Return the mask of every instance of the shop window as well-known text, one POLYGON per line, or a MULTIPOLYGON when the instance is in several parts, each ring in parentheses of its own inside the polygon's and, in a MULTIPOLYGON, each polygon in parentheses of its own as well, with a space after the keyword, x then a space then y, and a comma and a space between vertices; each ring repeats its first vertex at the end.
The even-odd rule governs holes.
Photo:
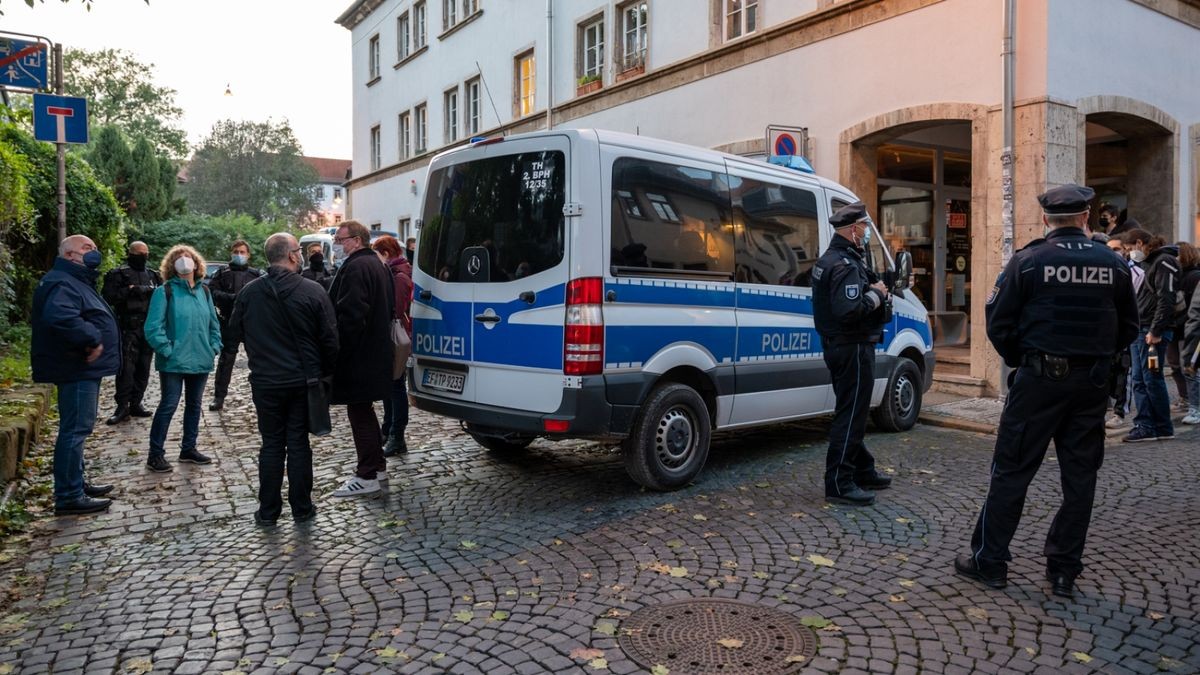
POLYGON ((949 187, 971 187, 971 158, 969 154, 946 151, 943 154, 943 168, 944 174, 942 183, 949 187))
POLYGON ((733 226, 741 235, 737 241, 737 278, 738 282, 792 286, 811 287, 811 274, 820 253, 820 222, 818 216, 816 195, 810 191, 735 176, 730 179, 733 202, 733 226))
POLYGON ((878 148, 877 159, 877 178, 883 180, 893 180, 929 184, 934 184, 934 169, 936 158, 936 150, 894 145, 883 145, 878 148))

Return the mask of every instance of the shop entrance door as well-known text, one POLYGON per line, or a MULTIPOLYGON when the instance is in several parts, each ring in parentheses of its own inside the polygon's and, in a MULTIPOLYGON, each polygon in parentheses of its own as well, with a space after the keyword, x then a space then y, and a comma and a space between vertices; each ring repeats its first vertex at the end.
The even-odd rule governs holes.
POLYGON ((942 204, 942 228, 941 238, 944 243, 943 303, 939 310, 950 312, 963 312, 969 317, 970 309, 971 283, 970 194, 965 192, 951 197, 954 191, 946 190, 947 197, 942 204))

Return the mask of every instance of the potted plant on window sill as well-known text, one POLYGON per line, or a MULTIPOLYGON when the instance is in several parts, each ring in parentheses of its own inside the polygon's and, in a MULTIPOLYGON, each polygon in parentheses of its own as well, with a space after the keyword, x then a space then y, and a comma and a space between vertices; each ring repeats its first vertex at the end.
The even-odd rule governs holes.
POLYGON ((578 79, 576 93, 577 96, 585 95, 601 89, 603 85, 601 76, 598 74, 584 75, 578 79))
POLYGON ((639 59, 638 61, 631 63, 623 70, 617 74, 616 79, 618 82, 626 80, 633 77, 639 76, 645 72, 645 62, 639 59))

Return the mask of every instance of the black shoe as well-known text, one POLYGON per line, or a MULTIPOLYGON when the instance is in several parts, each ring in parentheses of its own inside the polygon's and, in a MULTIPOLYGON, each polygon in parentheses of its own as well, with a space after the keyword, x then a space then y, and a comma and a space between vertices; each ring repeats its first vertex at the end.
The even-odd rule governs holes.
POLYGON ((277 525, 277 519, 268 519, 261 516, 257 510, 254 514, 254 521, 257 526, 264 527, 272 527, 277 525))
POLYGON ((854 483, 861 488, 869 490, 881 490, 888 489, 892 482, 892 477, 874 471, 868 474, 863 474, 855 476, 854 483))
POLYGON ((961 575, 979 582, 990 588, 997 589, 1004 589, 1007 584, 1005 569, 986 571, 980 568, 972 555, 961 554, 954 560, 954 567, 957 573, 961 575))
POLYGON ((111 425, 116 425, 130 417, 130 405, 123 403, 118 405, 111 417, 107 419, 106 424, 111 425))
POLYGON ((404 437, 389 436, 383 450, 384 457, 392 457, 398 454, 404 454, 408 451, 404 437))
POLYGON ((182 463, 190 463, 200 465, 206 465, 211 464, 212 460, 208 456, 204 455, 193 448, 192 450, 181 451, 178 461, 182 463))
POLYGON ((102 484, 98 485, 90 484, 85 481, 83 489, 84 493, 87 497, 96 498, 105 496, 114 490, 116 486, 109 484, 102 484))
POLYGON ((1047 570, 1047 578, 1051 583, 1051 591, 1053 595, 1070 599, 1075 598, 1074 585, 1074 578, 1064 573, 1047 570))
POLYGON ((300 515, 294 515, 293 517, 294 523, 299 524, 307 523, 315 519, 317 513, 317 509, 314 504, 307 513, 300 515))
POLYGON ((210 411, 219 411, 223 410, 223 405, 224 397, 215 398, 210 405, 209 408, 210 411))
POLYGON ((875 500, 875 495, 857 486, 853 484, 840 490, 838 496, 827 491, 826 500, 831 502, 856 506, 864 506, 873 504, 875 500))
POLYGON ((144 408, 141 404, 137 404, 130 407, 130 415, 139 418, 148 418, 153 416, 153 413, 144 408))
POLYGON ((164 456, 151 456, 147 461, 147 466, 152 472, 164 473, 173 471, 173 467, 166 461, 164 456))
POLYGON ((73 515, 88 514, 106 511, 111 505, 111 500, 105 499, 94 499, 87 496, 83 496, 72 502, 61 505, 55 505, 55 515, 73 515))

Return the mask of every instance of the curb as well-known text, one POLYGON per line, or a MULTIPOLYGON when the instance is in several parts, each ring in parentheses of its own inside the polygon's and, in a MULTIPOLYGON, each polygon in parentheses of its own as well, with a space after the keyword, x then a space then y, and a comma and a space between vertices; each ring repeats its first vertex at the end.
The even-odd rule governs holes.
POLYGON ((921 412, 918 417, 919 422, 932 426, 992 435, 996 435, 997 431, 996 426, 963 418, 921 412))

